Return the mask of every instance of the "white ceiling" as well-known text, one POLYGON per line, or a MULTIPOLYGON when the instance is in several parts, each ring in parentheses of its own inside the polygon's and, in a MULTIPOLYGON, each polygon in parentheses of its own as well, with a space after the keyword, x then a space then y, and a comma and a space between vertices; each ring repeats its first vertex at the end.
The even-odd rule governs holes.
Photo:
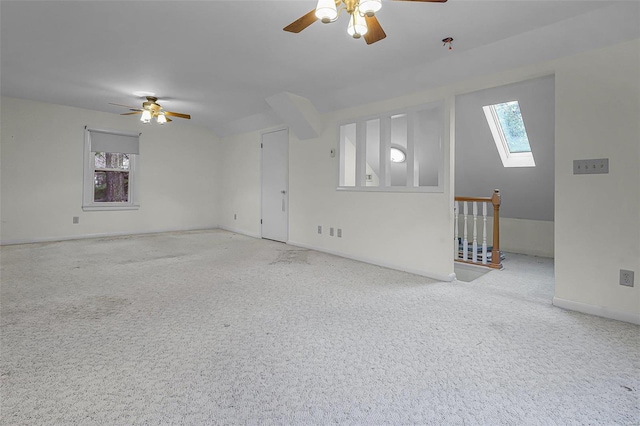
POLYGON ((139 106, 142 101, 134 92, 149 91, 160 98, 165 109, 192 114, 192 122, 206 126, 222 136, 279 124, 279 119, 264 99, 285 91, 307 98, 321 113, 397 96, 485 73, 536 62, 640 37, 640 1, 522 1, 450 0, 444 4, 385 1, 378 17, 388 38, 369 46, 362 40, 351 39, 346 33, 346 16, 327 26, 317 22, 299 34, 285 33, 282 28, 315 7, 316 0, 284 1, 4 1, 0 3, 1 78, 0 83, 2 95, 115 113, 125 112, 108 102, 139 106), (451 52, 440 41, 448 35, 455 38, 451 52))

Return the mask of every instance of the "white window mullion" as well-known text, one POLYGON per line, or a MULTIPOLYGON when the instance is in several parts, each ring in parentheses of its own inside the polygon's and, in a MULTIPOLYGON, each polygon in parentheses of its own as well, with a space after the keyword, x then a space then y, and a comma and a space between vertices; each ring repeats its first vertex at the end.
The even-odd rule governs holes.
POLYGON ((416 115, 415 111, 412 111, 407 114, 407 138, 406 161, 407 165, 406 182, 406 187, 417 187, 417 181, 415 173, 415 131, 416 115))
POLYGON ((379 179, 381 187, 391 187, 390 159, 391 139, 391 120, 390 116, 382 116, 380 120, 380 174, 379 179))

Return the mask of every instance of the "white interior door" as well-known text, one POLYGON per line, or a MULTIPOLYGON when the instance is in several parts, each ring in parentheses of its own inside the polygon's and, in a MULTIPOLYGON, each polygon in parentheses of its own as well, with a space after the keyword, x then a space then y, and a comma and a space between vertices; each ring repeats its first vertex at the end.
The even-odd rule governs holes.
POLYGON ((284 242, 288 241, 288 130, 279 131, 262 134, 262 237, 268 239, 284 242))

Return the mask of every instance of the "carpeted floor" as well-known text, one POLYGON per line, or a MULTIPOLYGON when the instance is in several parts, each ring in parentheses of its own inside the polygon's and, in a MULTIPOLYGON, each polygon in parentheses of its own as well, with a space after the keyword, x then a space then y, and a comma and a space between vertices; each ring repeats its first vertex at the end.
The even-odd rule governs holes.
POLYGON ((633 325, 553 308, 553 260, 509 254, 503 271, 494 271, 471 283, 446 283, 286 245, 215 230, 1 247, 1 424, 115 424, 312 425, 316 424, 411 425, 636 425, 640 423, 640 327, 633 325))

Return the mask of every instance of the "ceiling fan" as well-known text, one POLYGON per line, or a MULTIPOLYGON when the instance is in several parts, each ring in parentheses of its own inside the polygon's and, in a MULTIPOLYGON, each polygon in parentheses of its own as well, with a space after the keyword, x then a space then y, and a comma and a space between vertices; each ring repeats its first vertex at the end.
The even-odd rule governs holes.
POLYGON ((189 114, 187 114, 169 111, 164 110, 158 102, 158 97, 146 96, 147 101, 142 103, 142 108, 137 108, 125 105, 113 103, 109 104, 129 108, 131 112, 123 113, 120 115, 127 115, 142 114, 140 121, 146 124, 150 122, 154 117, 159 125, 173 120, 167 117, 171 116, 181 118, 189 119, 191 118, 189 114))
MULTIPOLYGON (((340 13, 344 10, 349 14, 348 34, 357 39, 363 37, 368 45, 383 39, 387 36, 378 21, 375 15, 382 7, 382 0, 318 0, 317 7, 297 20, 286 26, 283 30, 288 32, 299 33, 316 21, 319 20, 324 23, 328 23, 336 21, 340 13)), ((392 0, 399 1, 430 2, 443 3, 448 0, 392 0)))

